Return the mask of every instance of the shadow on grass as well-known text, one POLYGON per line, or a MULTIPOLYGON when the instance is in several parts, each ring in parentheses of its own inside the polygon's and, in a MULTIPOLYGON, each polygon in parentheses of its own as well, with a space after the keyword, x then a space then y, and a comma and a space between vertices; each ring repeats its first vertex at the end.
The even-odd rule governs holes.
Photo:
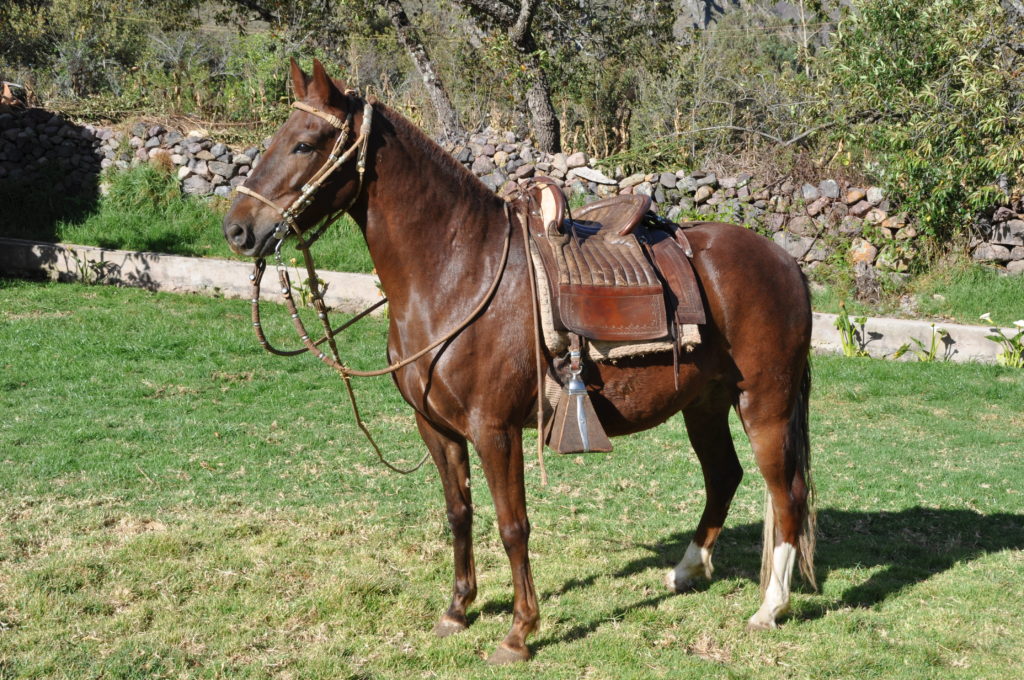
MULTIPOLYGON (((857 567, 878 569, 865 581, 847 589, 837 599, 799 608, 796 619, 813 620, 838 607, 870 608, 965 561, 970 561, 994 552, 1024 549, 1024 515, 1001 513, 987 515, 968 510, 948 510, 916 507, 894 512, 856 512, 825 509, 819 512, 819 531, 816 567, 819 584, 824 584, 832 570, 857 567)), ((726 527, 716 549, 716 577, 759 579, 761 524, 747 524, 737 527, 726 527)), ((637 545, 649 551, 649 555, 629 562, 611 574, 597 573, 581 579, 571 579, 543 595, 545 600, 575 590, 587 590, 600 578, 630 578, 652 569, 668 569, 679 560, 690 540, 691 534, 679 532, 657 543, 637 545)), ((660 595, 639 599, 610 613, 605 612, 595 621, 575 626, 560 636, 539 641, 536 648, 585 638, 610 618, 617 618, 631 611, 651 607, 674 595, 666 591, 660 595)), ((511 612, 511 600, 502 599, 486 604, 483 610, 494 613, 511 612)), ((796 591, 807 590, 797 581, 796 591)))

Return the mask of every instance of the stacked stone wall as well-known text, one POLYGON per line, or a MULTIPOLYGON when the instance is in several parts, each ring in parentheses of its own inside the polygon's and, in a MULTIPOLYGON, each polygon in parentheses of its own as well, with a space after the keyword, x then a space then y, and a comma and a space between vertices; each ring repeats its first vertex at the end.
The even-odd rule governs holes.
MULTIPOLYGON (((835 256, 848 258, 857 266, 898 272, 904 269, 917 244, 918 230, 913 219, 893 206, 878 186, 853 186, 829 178, 813 184, 785 180, 772 182, 747 174, 720 176, 708 172, 684 170, 628 174, 602 170, 599 163, 582 152, 546 154, 511 133, 486 130, 460 143, 447 144, 446 150, 494 191, 506 192, 520 180, 546 174, 585 202, 617 194, 636 193, 650 195, 659 213, 675 221, 706 218, 745 224, 771 237, 809 269, 835 256)), ((172 167, 186 195, 229 197, 235 187, 244 182, 258 162, 264 145, 236 149, 210 138, 204 130, 181 131, 139 121, 123 130, 75 124, 58 115, 35 108, 24 112, 0 113, 0 183, 67 192, 95 187, 101 172, 109 168, 126 168, 157 160, 172 167)), ((973 259, 1003 266, 1008 273, 1024 274, 1024 205, 1001 206, 978 218, 970 246, 973 259)))

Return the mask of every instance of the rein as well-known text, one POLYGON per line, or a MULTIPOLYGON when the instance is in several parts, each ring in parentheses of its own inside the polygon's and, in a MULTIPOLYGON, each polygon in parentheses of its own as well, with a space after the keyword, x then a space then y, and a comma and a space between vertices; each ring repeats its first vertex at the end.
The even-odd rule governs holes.
POLYGON ((325 290, 320 289, 310 246, 340 214, 348 210, 361 192, 372 116, 372 105, 367 101, 359 136, 347 151, 338 155, 349 135, 352 121, 351 111, 344 122, 335 116, 300 102, 295 102, 292 106, 322 118, 341 130, 327 161, 304 186, 299 197, 285 209, 267 198, 243 186, 236 188, 239 192, 257 199, 275 209, 286 223, 278 226, 273 235, 277 242, 274 252, 280 288, 295 328, 304 346, 295 350, 282 350, 271 345, 263 330, 259 305, 261 283, 266 267, 265 258, 257 258, 250 279, 252 283, 252 322, 258 341, 266 351, 279 356, 293 356, 309 352, 338 372, 345 384, 357 425, 370 443, 380 461, 391 470, 403 474, 409 474, 419 469, 430 456, 429 452, 411 468, 398 468, 386 459, 362 419, 351 381, 352 377, 373 377, 393 373, 412 363, 453 338, 472 323, 491 301, 504 275, 510 250, 513 222, 508 203, 504 207, 509 229, 505 237, 501 258, 490 286, 479 302, 465 318, 439 339, 411 355, 380 369, 366 371, 349 368, 341 359, 335 336, 387 303, 386 296, 336 328, 332 327, 324 298, 325 290), (346 207, 328 218, 311 239, 304 239, 296 219, 307 207, 329 176, 350 159, 357 147, 360 153, 357 160, 358 184, 356 191, 346 207), (324 335, 315 341, 311 340, 299 313, 292 291, 291 279, 283 263, 281 248, 285 240, 293 233, 297 238, 307 272, 311 301, 324 330, 324 335), (330 350, 330 356, 319 348, 326 342, 330 350))

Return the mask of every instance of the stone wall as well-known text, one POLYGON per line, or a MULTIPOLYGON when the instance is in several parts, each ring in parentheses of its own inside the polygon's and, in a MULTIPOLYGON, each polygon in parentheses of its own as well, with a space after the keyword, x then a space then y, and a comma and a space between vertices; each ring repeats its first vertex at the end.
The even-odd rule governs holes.
MULTIPOLYGON (((650 195, 659 213, 673 220, 710 218, 745 224, 771 237, 810 269, 832 256, 849 258, 857 266, 898 272, 904 270, 918 236, 913 219, 895 209, 879 187, 846 185, 829 178, 815 184, 780 181, 769 183, 747 174, 720 177, 706 172, 685 170, 638 174, 607 173, 583 153, 544 154, 510 132, 487 131, 472 135, 465 143, 448 144, 447 150, 494 191, 507 192, 517 181, 537 175, 551 176, 571 195, 581 195, 584 202, 625 192, 650 195)), ((186 194, 228 197, 236 185, 243 183, 258 162, 263 146, 235 149, 209 138, 205 131, 181 132, 156 124, 136 123, 125 130, 76 125, 55 114, 33 108, 25 112, 0 114, 0 183, 32 185, 69 192, 95 184, 101 171, 111 167, 126 168, 158 158, 173 167, 186 194)), ((971 247, 974 259, 1005 267, 1008 273, 1024 273, 1024 205, 1002 206, 978 218, 971 247)))

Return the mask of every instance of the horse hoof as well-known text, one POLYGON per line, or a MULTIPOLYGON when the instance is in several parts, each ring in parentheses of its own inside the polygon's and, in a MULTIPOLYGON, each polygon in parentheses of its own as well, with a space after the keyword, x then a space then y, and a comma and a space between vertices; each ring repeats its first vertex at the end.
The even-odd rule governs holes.
POLYGON ((463 623, 448 617, 442 617, 435 626, 433 631, 436 636, 440 638, 444 638, 463 631, 467 629, 467 625, 463 623))
POLYGON ((492 653, 488 660, 488 664, 493 665, 503 665, 527 661, 530 657, 529 651, 524 648, 521 650, 516 650, 508 647, 502 644, 492 653))
POLYGON ((682 574, 678 573, 675 568, 666 572, 664 580, 664 584, 670 592, 682 594, 696 590, 699 583, 699 579, 688 577, 682 574))
POLYGON ((763 620, 757 619, 756 615, 747 621, 746 631, 764 631, 776 629, 778 624, 773 620, 763 620))

